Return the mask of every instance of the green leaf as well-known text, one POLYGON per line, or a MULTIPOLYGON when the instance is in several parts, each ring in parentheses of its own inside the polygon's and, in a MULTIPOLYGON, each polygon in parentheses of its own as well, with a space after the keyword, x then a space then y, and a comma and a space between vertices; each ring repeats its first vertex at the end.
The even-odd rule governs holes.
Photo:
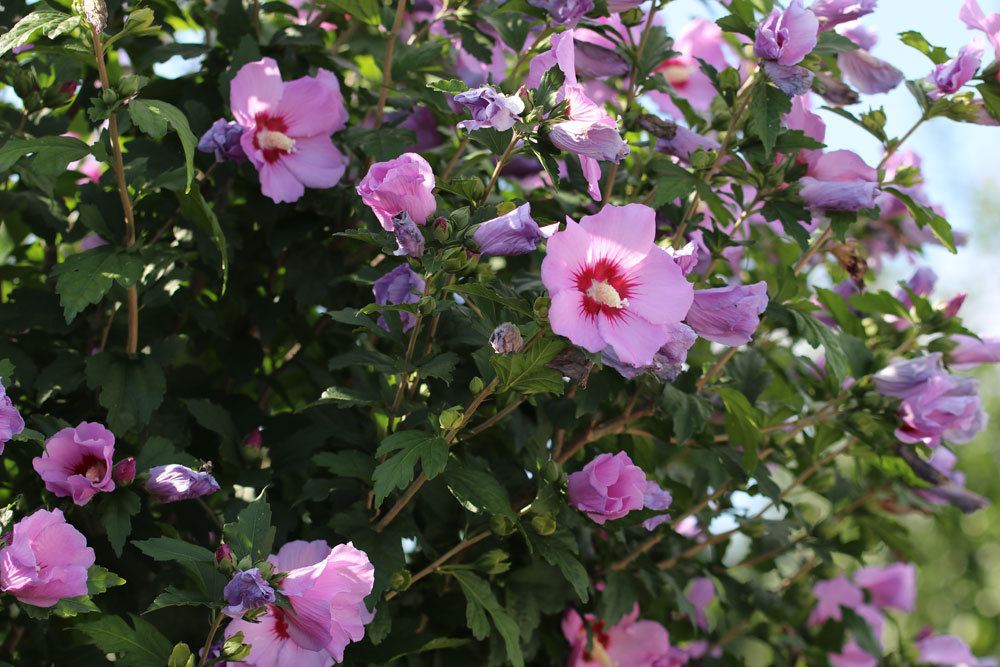
POLYGON ((482 129, 470 133, 470 138, 477 143, 482 145, 489 149, 495 155, 502 155, 507 149, 511 141, 513 134, 513 130, 508 130, 501 132, 491 129, 482 129))
POLYGON ((270 553, 274 538, 275 530, 271 524, 271 510, 262 491, 261 495, 239 512, 236 522, 226 524, 224 528, 224 541, 231 549, 236 560, 239 561, 248 556, 255 563, 265 560, 270 553))
POLYGON ((110 289, 114 281, 127 288, 138 283, 143 271, 143 262, 137 254, 116 246, 106 245, 71 255, 52 269, 52 275, 56 277, 56 291, 59 295, 67 324, 88 305, 98 303, 110 289))
POLYGON ((91 146, 74 137, 48 136, 31 139, 13 139, 0 148, 0 172, 8 170, 20 159, 28 155, 34 155, 32 166, 41 173, 52 176, 57 176, 66 170, 68 164, 81 159, 91 153, 91 146))
POLYGON ((838 379, 842 379, 850 373, 850 367, 849 362, 838 337, 833 331, 810 315, 794 310, 790 310, 795 321, 799 332, 813 348, 824 347, 826 353, 825 358, 827 369, 838 379))
POLYGON ((453 638, 445 637, 438 637, 427 642, 418 648, 411 650, 407 650, 392 657, 389 661, 390 663, 408 655, 413 655, 428 652, 460 647, 469 643, 468 639, 453 638))
POLYGON ((109 588, 120 586, 125 584, 126 580, 114 573, 98 565, 93 565, 88 570, 88 596, 94 596, 104 593, 109 588))
POLYGON ((456 570, 451 572, 459 584, 467 600, 467 624, 477 639, 482 640, 490 635, 490 619, 500 634, 506 648, 508 660, 515 667, 524 667, 524 659, 520 644, 520 633, 517 623, 498 602, 488 583, 473 573, 463 570, 456 570))
POLYGON ((904 204, 920 228, 929 226, 934 235, 948 251, 955 255, 958 251, 955 245, 953 232, 949 222, 930 208, 918 203, 911 197, 897 188, 885 187, 885 191, 891 194, 904 204))
POLYGON ((564 531, 560 531, 548 537, 544 537, 527 532, 531 546, 539 553, 546 562, 558 568, 565 578, 572 586, 581 602, 587 602, 589 598, 590 579, 588 573, 576 556, 578 546, 572 536, 564 531))
POLYGON ((495 355, 490 359, 498 378, 500 391, 514 391, 527 395, 539 393, 549 393, 562 394, 564 387, 562 376, 559 372, 546 366, 550 362, 566 347, 560 339, 548 337, 538 340, 523 352, 507 355, 495 355))
POLYGON ((157 561, 164 562, 197 562, 214 563, 214 556, 213 552, 203 547, 177 539, 166 537, 159 537, 138 541, 133 541, 132 544, 145 554, 157 561))
POLYGON ((191 131, 187 118, 181 110, 171 104, 158 100, 134 99, 128 105, 129 114, 136 126, 142 131, 155 139, 161 139, 165 136, 168 126, 173 128, 180 140, 185 157, 187 191, 189 191, 194 177, 194 156, 197 143, 197 139, 191 131))
POLYGON ((786 234, 795 240, 804 251, 809 248, 810 234, 802 224, 802 221, 811 220, 811 214, 804 207, 797 203, 781 200, 772 200, 766 202, 761 211, 766 220, 770 221, 779 220, 786 234))
POLYGON ((370 454, 356 450, 348 450, 339 452, 323 452, 316 454, 313 458, 313 462, 318 466, 325 468, 335 475, 342 477, 357 479, 367 482, 371 479, 375 464, 370 454))
POLYGON ((677 199, 688 196, 697 186, 698 180, 693 174, 671 160, 658 157, 651 162, 650 167, 655 176, 656 191, 652 206, 656 208, 672 202, 677 199))
POLYGON ((458 79, 451 79, 449 80, 439 80, 428 83, 427 87, 440 92, 450 95, 458 94, 468 90, 468 86, 462 81, 458 79))
POLYGON ((433 357, 419 366, 418 371, 419 376, 426 379, 435 378, 444 381, 447 385, 451 382, 454 370, 459 361, 458 355, 453 352, 444 352, 433 357))
POLYGON ((105 351, 88 358, 86 364, 87 383, 90 388, 99 391, 98 401, 108 411, 108 423, 112 431, 121 436, 131 431, 140 429, 147 425, 153 413, 162 402, 166 387, 166 380, 160 365, 149 355, 143 354, 130 358, 105 351))
POLYGON ((99 513, 109 541, 116 555, 120 557, 126 541, 131 532, 131 517, 139 513, 141 508, 141 501, 137 494, 127 489, 121 489, 111 494, 107 494, 103 496, 99 505, 99 513))
POLYGON ((341 135, 346 143, 357 151, 378 161, 383 161, 393 159, 405 152, 408 146, 412 146, 416 140, 413 131, 402 128, 395 128, 383 127, 378 129, 357 127, 353 127, 343 131, 341 135))
POLYGON ((501 284, 473 283, 461 284, 448 286, 445 290, 460 294, 489 300, 500 304, 515 312, 530 318, 534 316, 531 305, 501 284))
POLYGON ((730 434, 733 444, 744 447, 744 467, 748 472, 752 472, 758 464, 757 449, 762 439, 760 425, 763 419, 762 413, 751 405, 747 398, 738 390, 728 387, 721 387, 716 390, 722 399, 726 410, 726 430, 730 434))
POLYGON ((323 0, 323 4, 336 8, 371 26, 378 26, 381 21, 381 14, 380 3, 376 0, 323 0))
MULTIPOLYGON (((172 586, 167 586, 166 590, 158 595, 146 610, 146 613, 173 606, 198 606, 213 607, 213 600, 207 598, 203 592, 195 591, 182 590, 172 586)), ((221 606, 221 599, 219 603, 221 606)))
POLYGON ((517 521, 517 516, 511 506, 509 494, 492 473, 465 466, 458 458, 451 458, 443 476, 448 489, 464 508, 473 513, 485 513, 489 515, 503 515, 513 521, 517 521))
POLYGON ((94 565, 88 569, 87 595, 59 600, 55 605, 47 608, 40 608, 22 603, 22 607, 31 618, 41 620, 53 616, 61 618, 69 618, 84 614, 101 611, 92 600, 93 596, 104 593, 108 588, 122 585, 126 583, 124 579, 100 566, 94 565))
POLYGON ((329 387, 323 391, 319 400, 312 404, 312 406, 333 404, 342 407, 360 406, 371 405, 377 402, 379 398, 377 394, 369 391, 335 386, 329 387))
POLYGON ((176 193, 179 201, 182 214, 202 231, 208 235, 219 254, 220 268, 222 279, 221 295, 224 295, 228 284, 229 262, 226 238, 215 212, 205 199, 198 187, 185 193, 176 193))
POLYGON ((242 662, 250 654, 251 646, 245 643, 244 634, 240 631, 226 638, 222 646, 221 656, 225 661, 242 662))
POLYGON ((611 569, 607 572, 604 578, 605 582, 605 587, 601 594, 600 607, 600 617, 607 625, 614 625, 626 614, 630 612, 638 600, 638 595, 632 575, 628 572, 611 569))
POLYGON ((764 148, 766 157, 770 158, 776 145, 778 135, 782 127, 782 116, 791 110, 791 105, 789 97, 777 88, 771 85, 758 84, 751 93, 752 97, 749 106, 749 119, 747 127, 750 133, 759 138, 764 148))
POLYGON ((870 655, 878 658, 882 656, 882 650, 879 641, 875 636, 869 623, 852 609, 845 607, 841 607, 845 625, 852 633, 861 649, 870 655))
POLYGON ((116 34, 105 40, 104 47, 106 52, 110 49, 111 45, 124 38, 129 36, 136 37, 156 34, 160 29, 152 24, 155 18, 153 10, 147 7, 144 7, 130 12, 126 18, 123 29, 116 34))
POLYGON ((931 45, 922 34, 916 31, 906 31, 899 33, 900 40, 905 44, 919 51, 929 58, 935 65, 944 63, 949 60, 946 49, 940 47, 931 45))
POLYGON ((224 442, 233 443, 238 439, 236 428, 228 412, 220 406, 207 399, 189 399, 184 401, 190 413, 201 426, 219 435, 224 442))
POLYGON ((816 291, 818 299, 844 331, 860 338, 864 338, 864 331, 860 321, 851 311, 846 300, 840 294, 817 286, 816 291))
POLYGON ((134 628, 120 617, 110 615, 91 621, 79 623, 74 627, 89 638, 103 652, 116 654, 117 658, 116 663, 129 667, 147 667, 151 665, 163 665, 167 663, 172 652, 172 645, 154 626, 134 614, 130 614, 134 628))
POLYGON ((858 50, 859 46, 854 42, 848 38, 833 31, 827 30, 819 32, 816 46, 812 52, 817 55, 835 55, 842 53, 858 50))
POLYGON ((673 432, 678 444, 683 444, 690 438, 703 430, 713 412, 711 405, 705 400, 695 395, 684 392, 672 385, 666 384, 663 391, 663 404, 673 423, 673 432))
POLYGON ((977 85, 976 88, 981 94, 985 107, 991 116, 996 120, 1000 120, 1000 84, 994 80, 977 85))
POLYGON ((469 201, 474 205, 478 203, 484 193, 485 187, 481 179, 477 178, 465 178, 461 179, 453 179, 442 183, 438 183, 438 189, 455 194, 469 201))
POLYGON ((403 489, 413 481, 415 465, 420 462, 423 472, 430 480, 441 473, 446 467, 448 456, 448 446, 443 438, 421 431, 411 430, 394 433, 383 440, 376 452, 377 457, 390 456, 375 468, 372 477, 374 484, 375 506, 380 507, 385 498, 395 489, 403 489))
POLYGON ((80 23, 80 17, 44 7, 29 14, 16 23, 12 28, 0 37, 0 56, 15 48, 31 42, 34 34, 39 30, 51 40, 77 27, 80 23))

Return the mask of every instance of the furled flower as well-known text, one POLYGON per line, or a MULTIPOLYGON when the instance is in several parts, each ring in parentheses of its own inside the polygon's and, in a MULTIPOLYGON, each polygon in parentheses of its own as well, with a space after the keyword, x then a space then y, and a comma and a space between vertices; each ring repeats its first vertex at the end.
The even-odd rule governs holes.
POLYGON ((115 483, 124 486, 131 484, 136 475, 136 461, 134 457, 128 457, 121 460, 112 467, 112 477, 115 483))
POLYGON ((633 464, 627 453, 619 452, 615 454, 603 453, 594 458, 579 471, 568 476, 568 495, 570 504, 577 509, 586 513, 595 523, 603 524, 607 521, 622 518, 631 511, 643 508, 647 481, 644 471, 633 464))
POLYGON ((695 609, 695 616, 694 621, 696 626, 707 633, 709 629, 707 617, 705 611, 707 608, 716 597, 716 590, 714 582, 709 577, 698 577, 692 583, 687 595, 689 601, 695 609))
POLYGON ((510 129, 515 123, 520 121, 520 115, 525 109, 524 103, 518 95, 505 95, 491 86, 483 86, 454 95, 454 101, 464 106, 472 114, 472 119, 459 122, 457 127, 471 131, 490 128, 500 132, 510 129))
POLYGON ((697 340, 697 335, 690 327, 682 323, 666 325, 669 337, 667 341, 654 355, 651 364, 639 366, 623 363, 616 355, 613 348, 609 347, 602 351, 602 363, 612 368, 625 378, 630 380, 643 374, 649 374, 664 383, 673 382, 681 372, 689 350, 697 340))
POLYGON ((223 117, 216 120, 210 128, 203 134, 198 143, 197 147, 199 151, 207 153, 214 154, 217 163, 229 160, 237 162, 244 162, 247 158, 240 139, 244 133, 245 129, 234 121, 226 121, 223 117))
POLYGON ((214 555, 215 561, 217 565, 230 564, 235 564, 235 558, 231 549, 229 546, 223 543, 215 550, 214 555))
POLYGON ((978 383, 971 379, 959 378, 943 373, 930 378, 918 392, 904 399, 898 408, 902 426, 896 430, 896 435, 901 441, 909 443, 921 443, 935 448, 944 438, 955 443, 966 443, 984 429, 987 418, 982 409, 978 392, 978 383))
POLYGON ((928 79, 937 89, 931 93, 935 97, 951 94, 959 91, 975 74, 979 67, 985 47, 981 38, 976 38, 969 44, 962 47, 956 57, 934 67, 928 79))
MULTIPOLYGON (((726 44, 721 28, 714 22, 699 18, 688 22, 677 35, 673 48, 676 53, 657 65, 655 72, 660 74, 676 95, 687 101, 696 111, 707 112, 718 93, 712 81, 701 68, 702 60, 721 72, 729 66, 724 48, 726 44)), ((683 118, 683 114, 668 94, 652 91, 651 96, 661 109, 675 118, 683 118)))
MULTIPOLYGON (((974 368, 985 363, 1000 363, 1000 337, 987 337, 980 339, 960 334, 952 335, 951 340, 957 344, 948 354, 950 364, 953 368, 960 369, 974 368)), ((0 426, 0 439, 2 439, 2 426, 0 426)))
POLYGON ((94 495, 100 492, 109 492, 115 490, 115 483, 112 478, 113 460, 115 441, 114 435, 100 423, 82 422, 76 427, 62 429, 46 440, 44 455, 33 459, 32 464, 45 483, 45 488, 58 497, 71 497, 75 505, 86 505, 94 495))
POLYGON ((997 667, 997 659, 980 659, 974 656, 967 644, 958 637, 951 635, 930 635, 917 640, 915 645, 919 653, 917 662, 938 667, 997 667))
MULTIPOLYGON (((410 268, 408 264, 402 264, 375 281, 373 287, 373 291, 377 305, 386 305, 411 304, 419 302, 426 285, 425 280, 410 268)), ((404 311, 397 311, 404 331, 407 331, 414 326, 416 319, 415 314, 404 311)), ((388 331, 389 325, 383 313, 378 320, 379 326, 388 331)))
POLYGON ((346 127, 347 113, 336 76, 325 69, 319 69, 316 75, 283 83, 277 63, 270 57, 243 66, 232 81, 230 91, 230 104, 235 119, 244 129, 241 144, 248 158, 259 173, 262 193, 277 203, 293 202, 302 197, 306 188, 331 188, 339 182, 346 168, 347 159, 332 143, 329 135, 346 127))
POLYGON ((549 136, 551 142, 558 148, 597 160, 618 163, 629 153, 628 144, 621 138, 616 121, 586 95, 582 87, 578 85, 565 86, 565 99, 569 101, 569 120, 558 122, 551 126, 549 136))
POLYGON ((809 69, 796 65, 785 66, 773 61, 763 61, 762 66, 765 74, 782 92, 791 97, 804 95, 810 90, 815 74, 809 69))
POLYGON ((912 612, 915 606, 916 596, 916 571, 914 565, 907 563, 894 563, 889 565, 880 567, 875 566, 862 568, 854 573, 853 579, 856 584, 867 591, 870 595, 871 603, 881 608, 892 608, 906 612, 912 612))
POLYGON ((253 622, 238 619, 230 623, 225 631, 225 636, 230 637, 241 631, 251 650, 242 663, 258 667, 323 667, 342 662, 346 645, 364 638, 364 626, 374 618, 363 602, 374 586, 374 569, 366 554, 349 543, 331 548, 324 540, 311 541, 296 541, 288 543, 268 559, 278 572, 287 573, 279 585, 280 592, 287 598, 290 608, 269 603, 264 614, 253 622))
POLYGON ((692 304, 685 321, 699 336, 718 343, 731 346, 739 346, 749 342, 760 323, 760 316, 765 310, 768 304, 767 283, 763 281, 749 285, 736 284, 721 288, 695 290, 692 304))
POLYGON ((812 208, 826 210, 851 211, 873 207, 879 190, 876 170, 870 167, 857 154, 847 150, 838 150, 825 153, 817 159, 801 182, 803 186, 799 196, 812 208))
POLYGON ((258 568, 251 568, 246 570, 237 571, 224 588, 223 594, 228 606, 222 609, 223 613, 232 618, 241 618, 247 613, 258 609, 274 602, 276 598, 274 590, 268 582, 263 579, 258 568))
POLYGON ((762 60, 775 62, 785 67, 796 65, 816 47, 819 22, 815 14, 803 7, 802 0, 793 0, 785 10, 776 9, 757 26, 754 45, 755 55, 762 60))
POLYGON ((680 158, 686 162, 690 162, 691 155, 698 150, 710 151, 719 150, 721 146, 719 142, 713 138, 703 135, 681 126, 677 126, 673 137, 658 139, 655 145, 656 151, 680 158))
POLYGON ((588 13, 593 10, 595 5, 593 0, 528 0, 528 4, 548 12, 553 22, 560 25, 575 25, 588 13))
POLYGON ((531 216, 530 203, 525 203, 510 212, 482 223, 476 227, 473 237, 480 253, 485 256, 508 256, 526 254, 534 251, 543 235, 539 227, 531 216))
POLYGON ((508 322, 504 322, 497 326, 489 338, 489 342, 495 353, 502 355, 506 355, 520 352, 524 345, 524 340, 518 328, 515 324, 508 322))
POLYGON ((840 24, 856 20, 873 12, 876 8, 877 0, 815 0, 809 8, 820 22, 820 30, 829 30, 840 24))
POLYGON ((259 450, 263 444, 262 428, 258 427, 245 436, 242 442, 243 445, 251 449, 259 450))
POLYGON ((629 667, 657 667, 662 664, 659 660, 671 654, 668 630, 654 621, 638 620, 639 608, 636 604, 632 611, 610 628, 590 614, 583 618, 574 610, 567 610, 561 625, 564 636, 570 645, 570 653, 566 667, 598 667, 602 666, 629 667))
POLYGON ((542 280, 552 299, 548 317, 554 331, 594 354, 610 346, 622 362, 636 366, 649 365, 657 351, 672 338, 669 325, 680 323, 693 301, 693 290, 670 255, 654 244, 655 212, 640 203, 621 206, 608 205, 595 215, 583 217, 579 224, 567 219, 565 231, 555 233, 549 240, 541 269, 542 280))
POLYGON ((864 604, 863 592, 845 576, 839 576, 830 580, 819 581, 814 585, 813 592, 817 600, 808 620, 809 626, 819 625, 830 619, 840 622, 842 618, 842 608, 854 610, 864 604))
POLYGON ((858 45, 858 49, 838 54, 838 65, 846 81, 865 94, 876 94, 889 92, 901 83, 905 77, 903 72, 889 63, 874 56, 870 52, 878 40, 874 30, 860 24, 854 24, 849 26, 840 26, 837 31, 858 45))
POLYGON ((149 470, 149 478, 145 484, 145 488, 155 499, 164 504, 201 497, 215 493, 221 488, 215 478, 208 472, 196 471, 179 464, 170 464, 154 467, 149 470))
POLYGON ((425 238, 417 225, 406 211, 401 211, 392 217, 392 229, 396 239, 398 247, 394 253, 395 256, 407 256, 418 258, 423 256, 425 248, 425 238))
POLYGON ((385 230, 393 231, 393 216, 405 210, 417 225, 424 224, 437 207, 433 193, 435 178, 430 164, 420 155, 413 153, 405 153, 397 158, 387 161, 373 164, 356 189, 365 204, 371 208, 385 230))
POLYGON ((88 570, 95 562, 95 553, 87 544, 85 536, 66 521, 61 509, 48 510, 40 509, 15 524, 9 544, 0 551, 0 590, 10 594, 23 603, 44 608, 51 607, 63 599, 87 595, 88 570))
POLYGON ((8 395, 2 382, 0 382, 0 454, 2 454, 6 443, 24 430, 25 426, 24 420, 8 395))
POLYGON ((926 462, 908 449, 901 450, 901 455, 917 476, 933 485, 931 488, 920 488, 915 490, 916 494, 930 503, 940 505, 954 505, 966 513, 972 513, 990 504, 986 499, 971 492, 965 488, 965 474, 955 469, 957 458, 954 453, 944 447, 936 447, 926 462))
POLYGON ((873 375, 874 384, 878 392, 886 396, 898 398, 907 398, 920 392, 932 377, 945 373, 940 352, 906 360, 897 361, 873 375))

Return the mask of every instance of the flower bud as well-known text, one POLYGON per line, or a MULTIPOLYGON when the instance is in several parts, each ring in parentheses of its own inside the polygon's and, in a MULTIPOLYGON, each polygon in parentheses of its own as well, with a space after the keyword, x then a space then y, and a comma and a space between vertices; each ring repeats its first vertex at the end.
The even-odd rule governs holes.
POLYGON ((432 315, 436 308, 436 299, 429 296, 423 296, 418 303, 420 311, 423 315, 432 315))
POLYGON ((490 530, 496 535, 502 537, 508 536, 516 530, 516 526, 514 522, 506 516, 502 515, 494 515, 490 521, 490 530))
POLYGON ((410 572, 404 569, 393 573, 390 578, 390 588, 395 591, 400 592, 406 591, 410 586, 412 582, 412 576, 410 572))
POLYGON ((555 461, 549 460, 544 466, 542 471, 544 480, 550 483, 554 483, 561 479, 563 471, 561 465, 555 461))
POLYGON ((447 220, 443 217, 438 217, 433 224, 433 232, 435 240, 442 242, 446 241, 448 239, 450 230, 447 220))
POLYGON ((492 575, 501 574, 508 571, 512 567, 509 559, 509 555, 506 551, 499 549, 494 549, 487 552, 478 558, 476 562, 476 567, 485 574, 492 575))
POLYGON ((221 544, 215 551, 215 560, 218 566, 235 566, 235 561, 231 548, 226 544, 221 544))
POLYGON ((536 319, 541 320, 547 320, 549 310, 551 303, 551 299, 546 296, 538 296, 533 303, 533 312, 536 319))
POLYGON ((538 515, 532 518, 531 525, 538 534, 544 536, 549 536, 556 532, 558 526, 556 520, 552 515, 546 514, 544 515, 538 515))
POLYGON ((450 430, 458 427, 462 424, 464 409, 460 406, 453 406, 440 414, 438 422, 441 428, 445 430, 450 430))
POLYGON ((524 340, 517 326, 509 322, 505 322, 496 327, 489 339, 490 344, 496 353, 502 355, 506 355, 520 352, 524 346, 524 340))
POLYGON ((477 394, 483 391, 485 385, 484 381, 481 377, 477 376, 471 379, 468 386, 469 392, 477 394))
POLYGON ((243 441, 243 445, 252 449, 260 449, 263 443, 262 432, 259 427, 248 434, 243 441))
POLYGON ((236 572, 224 590, 224 596, 228 605, 221 611, 226 615, 234 619, 242 618, 246 613, 251 612, 275 601, 276 595, 274 590, 269 583, 264 580, 257 568, 252 568, 242 571, 236 572))
POLYGON ((115 464, 112 470, 112 478, 116 484, 124 486, 131 484, 135 477, 136 473, 136 462, 134 457, 128 457, 115 464))

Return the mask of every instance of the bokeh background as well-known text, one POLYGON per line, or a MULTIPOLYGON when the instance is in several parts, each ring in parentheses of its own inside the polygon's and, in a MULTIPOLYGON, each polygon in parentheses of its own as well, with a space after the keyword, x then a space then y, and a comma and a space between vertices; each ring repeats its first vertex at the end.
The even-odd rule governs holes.
MULTIPOLYGON (((984 408, 992 417, 989 428, 972 442, 956 448, 960 468, 967 476, 967 488, 992 500, 992 506, 968 517, 949 507, 936 522, 918 515, 903 519, 915 537, 920 565, 918 580, 918 611, 911 615, 896 615, 900 635, 913 635, 924 625, 963 637, 979 656, 1000 656, 1000 365, 978 369, 984 408)), ((921 156, 925 185, 933 201, 941 205, 955 228, 967 234, 969 240, 956 256, 936 247, 919 257, 901 257, 887 266, 879 281, 886 287, 909 277, 918 266, 930 266, 939 276, 936 295, 942 301, 961 291, 968 295, 961 313, 968 327, 982 336, 1000 336, 1000 172, 1000 128, 957 123, 942 118, 923 124, 904 147, 921 156)), ((862 20, 879 32, 879 42, 872 52, 903 70, 909 80, 926 76, 933 65, 922 54, 898 41, 899 31, 919 30, 932 44, 944 46, 952 56, 975 35, 957 17, 963 0, 879 0, 877 11, 862 20)), ((839 116, 820 111, 827 123, 826 143, 832 148, 847 148, 860 154, 870 164, 878 164, 882 150, 875 139, 839 116)), ((890 136, 901 136, 919 116, 918 106, 903 85, 888 94, 867 96, 854 109, 883 106, 888 117, 887 131, 890 136)), ((672 33, 694 17, 718 18, 722 13, 717 2, 675 0, 663 11, 672 33)), ((1000 12, 1000 0, 979 0, 984 12, 1000 12)), ((984 62, 993 54, 988 49, 984 62)))

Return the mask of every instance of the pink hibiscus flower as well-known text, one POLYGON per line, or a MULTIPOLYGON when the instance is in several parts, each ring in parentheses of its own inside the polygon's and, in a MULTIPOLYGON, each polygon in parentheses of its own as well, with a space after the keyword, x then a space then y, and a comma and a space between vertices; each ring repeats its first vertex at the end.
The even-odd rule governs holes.
POLYGON ((245 153, 259 173, 262 193, 277 203, 293 202, 301 198, 306 188, 328 188, 338 184, 345 170, 348 159, 331 143, 330 134, 345 128, 347 113, 336 76, 321 68, 315 76, 283 82, 276 62, 269 57, 243 66, 231 83, 231 108, 236 121, 245 129, 240 141, 245 153))
POLYGON ((610 346, 621 361, 636 366, 650 365, 654 355, 670 338, 671 327, 684 319, 693 301, 693 289, 672 257, 655 243, 655 211, 641 203, 623 206, 606 205, 598 214, 583 217, 578 224, 568 218, 566 229, 551 236, 541 270, 542 280, 552 299, 549 318, 554 331, 594 354, 610 346))

